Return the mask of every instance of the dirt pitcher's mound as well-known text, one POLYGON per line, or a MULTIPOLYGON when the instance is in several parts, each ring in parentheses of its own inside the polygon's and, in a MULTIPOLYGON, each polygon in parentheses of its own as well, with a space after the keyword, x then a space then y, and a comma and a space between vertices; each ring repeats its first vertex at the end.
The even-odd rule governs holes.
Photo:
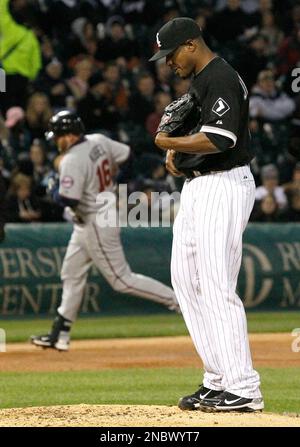
POLYGON ((0 427, 9 426, 14 427, 18 426, 43 427, 74 427, 78 426, 97 427, 198 427, 272 427, 276 426, 287 427, 300 427, 300 417, 294 416, 287 416, 268 413, 204 413, 200 411, 184 412, 173 406, 115 405, 82 405, 43 407, 35 407, 0 410, 0 427))

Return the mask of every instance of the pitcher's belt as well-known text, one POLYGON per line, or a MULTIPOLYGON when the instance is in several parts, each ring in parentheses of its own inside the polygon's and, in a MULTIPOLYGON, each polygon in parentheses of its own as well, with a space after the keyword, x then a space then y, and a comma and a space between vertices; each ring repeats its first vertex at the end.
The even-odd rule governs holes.
POLYGON ((187 175, 187 179, 190 180, 198 177, 212 174, 216 173, 229 171, 233 169, 238 167, 247 166, 246 164, 238 164, 240 165, 235 165, 227 169, 217 170, 203 171, 203 172, 196 170, 194 170, 190 171, 189 175, 187 175))

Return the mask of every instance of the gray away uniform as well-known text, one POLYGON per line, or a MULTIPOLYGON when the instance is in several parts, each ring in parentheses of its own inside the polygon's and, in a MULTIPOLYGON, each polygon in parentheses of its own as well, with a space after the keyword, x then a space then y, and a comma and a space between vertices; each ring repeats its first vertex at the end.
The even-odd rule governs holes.
POLYGON ((68 245, 61 272, 61 278, 63 282, 62 302, 58 309, 59 314, 71 321, 75 320, 82 301, 84 289, 90 267, 94 263, 100 272, 114 290, 148 299, 166 306, 171 309, 177 309, 177 302, 173 290, 160 282, 140 274, 133 273, 130 268, 125 257, 120 237, 120 228, 100 228, 96 222, 96 216, 101 207, 96 197, 103 192, 114 191, 114 185, 112 179, 112 173, 116 171, 117 166, 125 161, 129 157, 130 149, 127 145, 115 141, 100 134, 88 135, 81 141, 70 148, 60 164, 60 181, 59 194, 64 197, 79 201, 76 212, 82 219, 84 223, 80 224, 75 223, 72 235, 68 245))

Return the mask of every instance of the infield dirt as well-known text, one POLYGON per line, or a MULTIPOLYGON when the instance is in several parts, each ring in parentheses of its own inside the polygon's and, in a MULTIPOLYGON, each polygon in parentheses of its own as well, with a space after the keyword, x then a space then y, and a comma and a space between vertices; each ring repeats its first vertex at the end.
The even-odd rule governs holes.
MULTIPOLYGON (((98 370, 107 368, 154 367, 201 367, 201 362, 193 347, 190 337, 186 336, 173 337, 138 338, 122 339, 90 340, 72 341, 69 352, 60 353, 54 350, 43 350, 27 343, 18 343, 8 344, 6 354, 0 357, 0 371, 65 371, 98 370)), ((280 333, 272 334, 250 334, 250 341, 253 360, 256 367, 300 367, 299 353, 294 353, 290 347, 294 339, 290 334, 280 333)))

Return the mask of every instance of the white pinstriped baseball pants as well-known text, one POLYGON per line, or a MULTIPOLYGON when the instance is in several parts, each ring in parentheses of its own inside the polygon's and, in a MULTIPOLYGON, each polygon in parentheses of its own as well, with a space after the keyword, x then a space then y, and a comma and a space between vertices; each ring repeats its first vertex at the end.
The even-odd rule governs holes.
POLYGON ((227 171, 207 175, 185 182, 182 192, 180 208, 174 224, 171 268, 172 284, 186 324, 196 349, 204 364, 204 387, 216 390, 225 390, 242 397, 249 398, 261 397, 259 374, 253 369, 247 331, 247 323, 243 304, 236 292, 237 279, 240 268, 242 255, 242 235, 247 223, 254 203, 255 183, 249 167, 243 166, 227 171))

